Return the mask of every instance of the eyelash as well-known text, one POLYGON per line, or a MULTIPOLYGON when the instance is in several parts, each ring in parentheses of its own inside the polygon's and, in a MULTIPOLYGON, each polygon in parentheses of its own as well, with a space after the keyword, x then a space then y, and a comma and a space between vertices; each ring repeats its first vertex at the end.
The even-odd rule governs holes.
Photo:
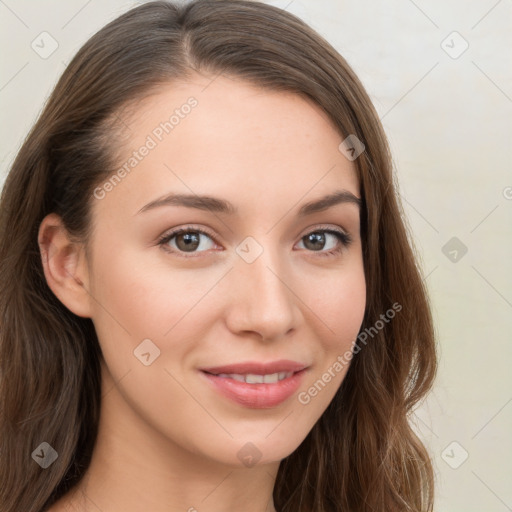
MULTIPOLYGON (((308 251, 315 253, 322 257, 327 257, 336 255, 340 253, 345 249, 349 247, 353 240, 349 234, 344 231, 320 227, 312 231, 303 235, 302 239, 314 233, 326 233, 334 235, 340 243, 337 247, 328 251, 308 251)), ((180 228, 168 233, 166 233, 159 238, 158 245, 168 252, 179 255, 181 257, 189 258, 198 256, 185 256, 186 252, 182 251, 177 251, 174 249, 170 249, 167 244, 176 236, 185 233, 193 232, 205 235, 217 243, 214 237, 204 229, 189 226, 185 228, 180 228)), ((200 251, 198 254, 204 251, 200 251)))

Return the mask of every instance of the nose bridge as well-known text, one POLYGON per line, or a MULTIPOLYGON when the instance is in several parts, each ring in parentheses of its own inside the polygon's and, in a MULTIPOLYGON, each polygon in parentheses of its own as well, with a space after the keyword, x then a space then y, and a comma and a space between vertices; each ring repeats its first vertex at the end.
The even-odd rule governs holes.
POLYGON ((237 250, 240 257, 236 261, 233 275, 236 290, 231 319, 235 329, 256 331, 260 333, 262 337, 270 338, 285 334, 288 330, 294 326, 297 319, 296 314, 297 305, 289 281, 290 272, 286 272, 286 263, 282 261, 276 249, 256 242, 252 239, 242 242, 237 250))

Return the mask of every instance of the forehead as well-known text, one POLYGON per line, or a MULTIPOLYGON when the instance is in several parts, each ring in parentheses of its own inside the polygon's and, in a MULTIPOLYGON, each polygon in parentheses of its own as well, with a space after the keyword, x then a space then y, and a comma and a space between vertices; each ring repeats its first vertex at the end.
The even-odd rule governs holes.
POLYGON ((122 180, 106 198, 111 203, 123 193, 123 201, 133 201, 133 207, 141 208, 145 203, 166 192, 207 194, 224 197, 239 205, 242 211, 258 198, 260 205, 274 200, 296 202, 310 193, 306 200, 341 187, 359 196, 359 182, 355 166, 338 150, 342 137, 327 114, 312 101, 292 92, 278 91, 262 88, 241 79, 226 76, 208 77, 193 75, 189 79, 160 86, 145 98, 119 114, 121 125, 125 127, 116 162, 117 169, 124 168, 122 180))

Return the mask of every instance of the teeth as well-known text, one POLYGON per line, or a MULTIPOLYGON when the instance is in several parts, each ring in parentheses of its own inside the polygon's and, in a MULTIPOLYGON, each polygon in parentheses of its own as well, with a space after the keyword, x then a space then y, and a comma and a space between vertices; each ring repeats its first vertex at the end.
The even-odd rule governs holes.
POLYGON ((274 383, 278 382, 278 373, 273 373, 275 374, 269 374, 264 376, 263 378, 263 382, 266 383, 274 383))
POLYGON ((259 383, 264 383, 264 378, 266 378, 262 375, 248 374, 245 377, 245 382, 248 383, 252 384, 259 383))
POLYGON ((292 376, 294 372, 279 372, 276 373, 264 375, 248 374, 244 375, 238 374, 217 374, 218 377, 226 378, 230 378, 240 382, 245 382, 250 384, 271 383, 275 383, 284 379, 292 376))

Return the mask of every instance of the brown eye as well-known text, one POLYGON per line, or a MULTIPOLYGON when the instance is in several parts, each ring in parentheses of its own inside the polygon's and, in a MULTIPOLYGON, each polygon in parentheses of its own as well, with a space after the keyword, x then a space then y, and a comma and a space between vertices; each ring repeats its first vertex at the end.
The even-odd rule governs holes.
POLYGON ((176 241, 176 246, 181 250, 189 252, 189 251, 193 251, 199 247, 200 241, 200 236, 196 233, 193 232, 183 233, 184 234, 175 235, 176 241))
POLYGON ((305 241, 304 245, 309 249, 316 251, 317 250, 322 250, 326 242, 326 236, 320 232, 314 232, 302 237, 305 241))
POLYGON ((349 234, 335 230, 325 230, 320 230, 314 231, 301 238, 301 241, 305 248, 313 252, 317 252, 323 255, 328 255, 341 252, 344 247, 348 247, 352 240, 349 234))
POLYGON ((214 245, 211 237, 204 231, 197 229, 180 229, 165 235, 159 242, 164 248, 173 252, 182 252, 187 253, 202 252, 205 250, 210 249, 214 245), (210 246, 208 246, 208 239, 210 242, 210 246), (198 248, 203 249, 198 251, 198 248))

